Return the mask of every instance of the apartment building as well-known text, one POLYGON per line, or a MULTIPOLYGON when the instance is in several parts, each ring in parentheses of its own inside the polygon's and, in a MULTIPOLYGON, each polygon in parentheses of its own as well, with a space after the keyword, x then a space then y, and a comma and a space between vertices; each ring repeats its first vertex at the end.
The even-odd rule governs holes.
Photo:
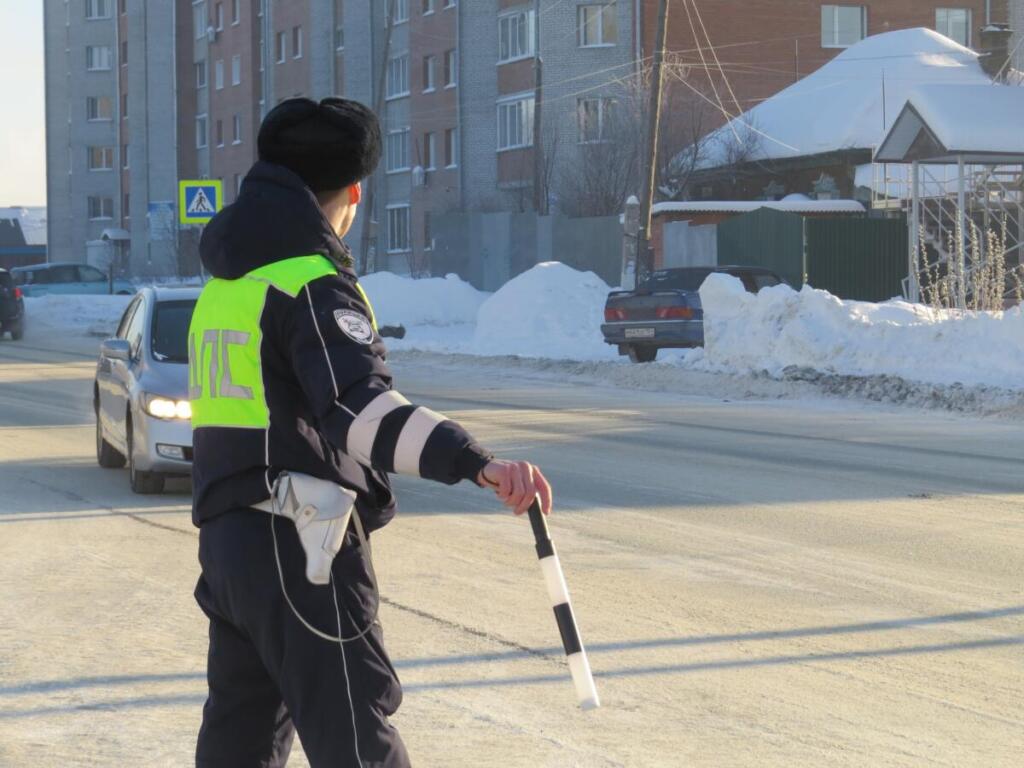
POLYGON ((133 0, 44 0, 49 255, 52 260, 86 261, 89 250, 117 259, 121 266, 137 274, 158 274, 174 270, 175 248, 166 216, 161 214, 176 196, 176 156, 173 6, 133 0))
MULTIPOLYGON (((847 47, 870 35, 913 27, 932 28, 966 46, 978 49, 981 28, 987 24, 1008 22, 1008 0, 866 0, 832 3, 809 0, 690 0, 672 5, 667 38, 673 77, 669 88, 693 94, 696 89, 709 111, 708 122, 716 126, 725 121, 721 109, 733 114, 740 110, 746 110, 821 67, 847 47), (705 62, 715 75, 711 78, 706 77, 705 62)), ((655 45, 658 0, 645 0, 640 4, 641 54, 650 57, 655 45)))

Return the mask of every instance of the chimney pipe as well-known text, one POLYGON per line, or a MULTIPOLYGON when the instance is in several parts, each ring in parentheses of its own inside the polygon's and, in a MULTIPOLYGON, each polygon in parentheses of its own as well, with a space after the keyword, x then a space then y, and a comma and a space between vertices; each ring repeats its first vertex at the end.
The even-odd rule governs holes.
POLYGON ((1012 34, 1008 24, 989 24, 981 29, 979 50, 981 55, 979 61, 984 71, 995 80, 1003 80, 1008 69, 1009 45, 1012 34))

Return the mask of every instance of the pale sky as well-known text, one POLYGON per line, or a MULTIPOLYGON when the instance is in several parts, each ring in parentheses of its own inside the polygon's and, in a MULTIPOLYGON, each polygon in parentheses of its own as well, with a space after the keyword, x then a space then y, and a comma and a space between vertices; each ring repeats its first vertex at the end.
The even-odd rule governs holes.
POLYGON ((42 0, 0 0, 0 206, 34 206, 46 204, 43 21, 42 0))

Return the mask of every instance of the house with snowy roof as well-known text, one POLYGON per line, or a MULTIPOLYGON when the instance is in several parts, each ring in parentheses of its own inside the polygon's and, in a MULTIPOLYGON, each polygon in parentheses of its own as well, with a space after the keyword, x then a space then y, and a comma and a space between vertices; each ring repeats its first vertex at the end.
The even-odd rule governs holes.
MULTIPOLYGON (((732 120, 669 162, 687 166, 686 159, 697 153, 696 169, 679 196, 692 200, 776 200, 793 193, 821 200, 854 199, 870 202, 872 156, 912 93, 923 86, 991 85, 996 75, 1017 85, 1021 77, 991 55, 982 55, 930 29, 914 28, 871 36, 848 48, 823 67, 732 120)), ((986 36, 1001 37, 1009 33, 1002 27, 982 30, 984 49, 986 36)))

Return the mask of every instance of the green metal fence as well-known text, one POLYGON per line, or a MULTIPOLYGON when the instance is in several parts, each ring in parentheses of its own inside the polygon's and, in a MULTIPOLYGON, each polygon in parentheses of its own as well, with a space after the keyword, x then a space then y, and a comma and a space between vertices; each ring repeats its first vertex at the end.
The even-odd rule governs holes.
POLYGON ((798 288, 807 283, 842 298, 870 301, 880 301, 901 295, 901 281, 906 275, 908 237, 905 219, 836 218, 809 218, 796 214, 762 208, 718 224, 718 264, 723 265, 762 266, 772 270, 798 288))
POLYGON ((803 285, 803 219, 798 215, 765 208, 761 208, 725 221, 718 225, 718 261, 719 265, 759 266, 771 269, 795 287, 803 285))
POLYGON ((830 219, 807 219, 805 223, 807 264, 807 282, 814 287, 823 289, 842 298, 869 301, 883 301, 901 295, 902 287, 901 283, 907 272, 908 234, 905 219, 830 219))

